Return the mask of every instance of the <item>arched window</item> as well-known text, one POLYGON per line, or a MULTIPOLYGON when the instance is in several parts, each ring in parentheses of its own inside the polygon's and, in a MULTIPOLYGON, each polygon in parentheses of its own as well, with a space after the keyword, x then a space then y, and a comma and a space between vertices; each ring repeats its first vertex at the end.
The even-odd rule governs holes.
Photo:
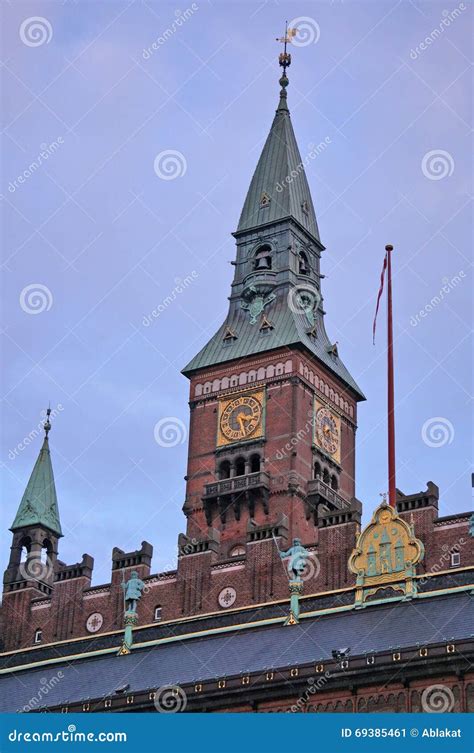
POLYGON ((271 247, 268 245, 264 245, 259 247, 255 255, 254 266, 254 270, 268 270, 272 269, 272 264, 271 247))
POLYGON ((230 462, 227 460, 223 460, 219 466, 218 476, 219 474, 219 480, 228 479, 230 476, 230 462))
POLYGON ((21 562, 25 562, 27 558, 31 548, 31 539, 28 537, 24 537, 21 541, 20 548, 21 546, 21 562))
POLYGON ((159 605, 154 608, 154 621, 159 622, 157 621, 161 621, 162 617, 162 607, 159 605))
POLYGON ((255 454, 251 456, 250 463, 250 472, 253 473, 259 472, 261 463, 260 456, 257 454, 255 454))
POLYGON ((34 644, 38 644, 42 642, 42 630, 40 629, 36 629, 34 635, 34 644))
POLYGON ((336 475, 332 475, 331 480, 331 488, 336 491, 338 490, 338 480, 336 475))
POLYGON ((323 472, 323 482, 328 485, 330 484, 330 476, 329 471, 325 468, 323 472))
POLYGON ((308 275, 310 272, 310 268, 307 255, 302 251, 300 251, 298 257, 298 273, 302 275, 308 275))
POLYGON ((321 466, 319 462, 316 462, 314 466, 314 477, 316 478, 320 478, 322 473, 321 468, 321 466))
POLYGON ((230 554, 231 557, 238 557, 242 556, 246 554, 246 550, 245 546, 241 545, 236 545, 231 549, 230 554))
POLYGON ((235 465, 235 474, 236 476, 240 476, 245 475, 245 459, 241 457, 236 460, 235 465))

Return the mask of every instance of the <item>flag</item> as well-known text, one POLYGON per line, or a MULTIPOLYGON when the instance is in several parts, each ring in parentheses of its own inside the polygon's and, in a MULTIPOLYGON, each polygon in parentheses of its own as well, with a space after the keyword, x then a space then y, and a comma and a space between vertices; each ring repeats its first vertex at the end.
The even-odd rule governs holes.
POLYGON ((383 266, 381 274, 380 286, 377 298, 375 315, 373 323, 373 345, 375 343, 376 322, 381 298, 384 286, 384 282, 385 274, 387 268, 388 258, 388 251, 384 258, 383 266))

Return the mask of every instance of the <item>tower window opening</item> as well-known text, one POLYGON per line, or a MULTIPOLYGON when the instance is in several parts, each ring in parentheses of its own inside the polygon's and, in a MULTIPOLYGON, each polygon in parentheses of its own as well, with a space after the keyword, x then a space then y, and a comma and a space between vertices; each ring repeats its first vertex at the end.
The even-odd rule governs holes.
POLYGON ((330 484, 330 476, 329 471, 325 468, 323 472, 323 482, 328 485, 330 484))
POLYGON ((255 473, 260 471, 261 462, 260 457, 259 455, 252 455, 251 459, 250 460, 250 471, 251 473, 255 473))
POLYGON ((338 480, 336 475, 332 475, 331 480, 331 488, 336 491, 338 490, 338 480))
POLYGON ((299 274, 304 275, 308 275, 310 272, 310 268, 307 255, 302 251, 300 251, 298 261, 298 270, 299 274))
POLYGON ((241 457, 236 460, 235 465, 235 474, 236 476, 240 476, 245 475, 245 459, 241 457))
POLYGON ((257 251, 255 255, 254 270, 272 270, 272 262, 271 247, 268 245, 262 245, 257 251))
POLYGON ((316 479, 321 477, 322 473, 322 471, 321 466, 319 462, 316 462, 314 466, 314 476, 316 479))
POLYGON ((460 552, 454 552, 451 552, 451 567, 456 567, 460 565, 461 557, 460 552))
POLYGON ((219 469, 218 475, 220 480, 224 480, 230 478, 230 467, 231 469, 230 463, 227 459, 220 464, 219 469))
POLYGON ((31 547, 31 539, 29 538, 24 538, 21 543, 21 547, 20 562, 24 562, 27 560, 31 547))

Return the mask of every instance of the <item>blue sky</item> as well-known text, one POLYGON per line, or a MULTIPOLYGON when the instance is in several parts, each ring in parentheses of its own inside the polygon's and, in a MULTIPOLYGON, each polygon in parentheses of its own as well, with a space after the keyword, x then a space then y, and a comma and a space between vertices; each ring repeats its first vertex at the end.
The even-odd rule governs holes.
POLYGON ((64 536, 60 544, 60 559, 75 563, 86 551, 95 557, 94 583, 109 581, 112 546, 133 551, 145 538, 155 546, 154 571, 174 567, 177 534, 186 528, 183 513, 187 448, 188 382, 179 372, 225 318, 234 254, 233 231, 278 101, 278 37, 286 19, 300 18, 301 37, 293 52, 288 99, 302 157, 326 139, 327 147, 308 163, 307 171, 325 250, 322 262, 327 331, 368 399, 359 409, 357 493, 369 513, 386 487, 385 360, 383 325, 375 349, 371 341, 371 327, 385 243, 394 243, 394 270, 398 486, 407 494, 423 489, 430 478, 441 487, 440 514, 460 512, 471 506, 471 304, 472 166, 470 145, 472 5, 440 2, 186 2, 54 2, 3 3, 3 161, 1 179, 3 222, 3 288, 2 481, 4 504, 1 550, 7 564, 11 522, 40 447, 40 435, 25 447, 24 439, 37 427, 48 401, 57 412, 50 437, 64 536), (178 427, 177 443, 163 448, 155 439, 155 424, 170 416, 178 427), (180 153, 171 162, 156 157, 169 150, 180 153))

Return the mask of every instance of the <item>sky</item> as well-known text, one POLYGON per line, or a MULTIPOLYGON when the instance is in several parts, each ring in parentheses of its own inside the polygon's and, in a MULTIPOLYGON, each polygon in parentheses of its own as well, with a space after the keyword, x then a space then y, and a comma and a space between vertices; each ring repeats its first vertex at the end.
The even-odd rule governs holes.
POLYGON ((425 489, 428 479, 440 486, 440 515, 471 509, 472 393, 471 329, 472 157, 470 142, 472 103, 472 4, 441 1, 223 2, 85 1, 19 2, 2 4, 2 302, 2 519, 0 549, 6 567, 11 540, 10 527, 42 442, 41 422, 49 402, 53 412, 50 440, 64 538, 60 542, 59 559, 74 564, 86 552, 95 557, 94 584, 110 581, 112 547, 135 551, 145 539, 154 545, 153 572, 175 567, 177 534, 184 529, 189 383, 180 371, 225 319, 233 267, 235 231, 247 189, 278 103, 278 43, 286 18, 297 27, 287 99, 303 161, 315 144, 325 143, 306 168, 325 251, 321 263, 328 334, 368 400, 360 405, 357 439, 357 496, 365 504, 365 521, 386 489, 386 373, 383 317, 375 347, 370 334, 385 244, 393 243, 396 386, 397 485, 406 495, 425 489))

